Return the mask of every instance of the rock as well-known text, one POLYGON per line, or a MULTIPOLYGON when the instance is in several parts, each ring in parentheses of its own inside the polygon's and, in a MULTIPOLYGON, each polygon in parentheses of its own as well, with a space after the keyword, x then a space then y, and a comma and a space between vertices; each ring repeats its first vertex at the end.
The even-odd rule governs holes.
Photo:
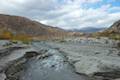
MULTIPOLYGON (((115 73, 118 74, 117 70, 118 71, 119 69, 120 71, 120 64, 115 64, 119 62, 120 61, 115 60, 113 62, 111 58, 111 61, 108 57, 108 59, 101 58, 91 57, 86 57, 82 56, 79 60, 79 61, 72 65, 76 66, 75 67, 76 72, 79 73, 83 73, 89 75, 93 75, 94 73, 101 72, 101 73, 104 72, 111 72, 111 71, 114 72, 115 74, 114 70, 115 71, 117 72, 115 73)), ((112 75, 115 77, 114 73, 113 75, 112 73, 110 74, 112 75)), ((117 77, 118 75, 116 75, 117 77)))
POLYGON ((93 62, 86 61, 85 63, 81 61, 78 62, 74 64, 76 72, 79 73, 87 74, 88 76, 92 76, 93 79, 91 80, 112 80, 120 78, 120 71, 118 70, 120 70, 116 65, 116 67, 113 65, 108 65, 108 63, 104 64, 106 63, 102 64, 99 63, 102 63, 97 60, 95 61, 91 61, 93 62))
POLYGON ((8 40, 0 40, 0 46, 6 46, 11 45, 11 42, 8 40))
POLYGON ((43 54, 39 56, 38 55, 37 59, 44 59, 54 55, 50 54, 43 54))
POLYGON ((40 54, 39 53, 35 51, 28 51, 30 52, 25 52, 27 53, 23 56, 26 58, 31 58, 36 56, 40 54))
POLYGON ((11 53, 12 51, 22 49, 26 47, 20 46, 9 46, 11 47, 4 48, 0 50, 0 57, 6 56, 7 55, 11 53))
POLYGON ((103 76, 101 77, 108 79, 106 78, 111 79, 115 79, 120 78, 120 71, 113 71, 109 72, 100 72, 94 73, 94 76, 103 76))
POLYGON ((92 74, 97 71, 99 71, 99 68, 97 66, 99 65, 99 61, 93 58, 93 59, 86 58, 84 57, 85 58, 81 57, 82 59, 79 60, 79 62, 77 62, 74 64, 76 72, 78 73, 82 73, 87 74, 87 75, 92 74))
POLYGON ((40 51, 41 54, 45 54, 48 50, 44 50, 44 49, 40 51))
POLYGON ((6 73, 7 79, 5 80, 18 80, 21 73, 22 72, 26 69, 25 65, 26 61, 27 61, 31 58, 36 56, 40 54, 39 53, 35 51, 28 51, 28 53, 27 51, 25 55, 24 53, 24 56, 19 59, 16 60, 9 66, 10 67, 5 70, 5 75, 6 73))
POLYGON ((120 42, 118 42, 117 45, 120 49, 120 42))
POLYGON ((4 73, 0 73, 0 80, 5 80, 6 79, 6 75, 4 73))
POLYGON ((96 55, 100 54, 100 52, 95 52, 95 56, 96 55))
POLYGON ((10 67, 6 69, 5 72, 6 76, 6 80, 18 80, 20 73, 20 72, 24 70, 25 68, 24 63, 25 65, 26 59, 24 58, 20 58, 20 59, 15 61, 14 63, 9 66, 10 67))

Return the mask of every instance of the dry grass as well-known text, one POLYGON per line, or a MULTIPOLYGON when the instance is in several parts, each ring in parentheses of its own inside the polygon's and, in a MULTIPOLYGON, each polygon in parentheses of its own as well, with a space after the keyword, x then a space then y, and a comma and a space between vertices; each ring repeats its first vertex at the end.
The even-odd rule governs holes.
POLYGON ((120 40, 120 33, 110 32, 97 32, 99 33, 95 33, 94 32, 93 37, 107 37, 111 39, 118 40, 120 40))
POLYGON ((9 40, 14 41, 18 40, 23 42, 24 43, 28 44, 30 41, 31 43, 32 37, 24 34, 19 34, 15 35, 9 31, 3 31, 0 35, 0 39, 5 40, 9 40))

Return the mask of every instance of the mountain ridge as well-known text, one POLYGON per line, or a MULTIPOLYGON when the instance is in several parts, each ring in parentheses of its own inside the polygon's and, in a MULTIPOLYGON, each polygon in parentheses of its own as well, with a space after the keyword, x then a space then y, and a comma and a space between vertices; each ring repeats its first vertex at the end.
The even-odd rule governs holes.
POLYGON ((106 29, 107 28, 102 28, 90 27, 84 27, 86 28, 76 29, 72 29, 68 31, 78 32, 89 33, 90 33, 102 31, 106 29))
POLYGON ((105 30, 101 32, 94 33, 93 35, 98 37, 102 37, 100 36, 104 37, 108 37, 112 39, 119 40, 120 40, 120 20, 119 20, 115 22, 110 26, 110 27, 105 30))
POLYGON ((120 33, 120 20, 117 21, 110 26, 107 30, 108 31, 115 32, 116 33, 120 33))
POLYGON ((0 30, 1 28, 0 32, 1 32, 5 30, 6 32, 6 30, 11 32, 12 34, 17 35, 21 34, 22 35, 27 35, 36 37, 43 36, 49 37, 52 36, 50 37, 55 36, 61 36, 66 35, 66 31, 62 29, 50 26, 40 23, 36 21, 31 20, 25 17, 18 16, 8 15, 0 14, 0 30))

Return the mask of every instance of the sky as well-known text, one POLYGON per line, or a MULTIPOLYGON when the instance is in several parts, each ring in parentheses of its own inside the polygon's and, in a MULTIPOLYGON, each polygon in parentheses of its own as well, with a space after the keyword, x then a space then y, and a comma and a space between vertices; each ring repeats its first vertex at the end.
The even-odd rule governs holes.
POLYGON ((115 21, 120 20, 120 0, 0 0, 0 14, 8 14, 12 15, 23 16, 40 22, 44 24, 50 25, 55 27, 59 27, 65 29, 79 29, 89 27, 95 27, 99 28, 104 27, 108 27, 114 23, 115 21))

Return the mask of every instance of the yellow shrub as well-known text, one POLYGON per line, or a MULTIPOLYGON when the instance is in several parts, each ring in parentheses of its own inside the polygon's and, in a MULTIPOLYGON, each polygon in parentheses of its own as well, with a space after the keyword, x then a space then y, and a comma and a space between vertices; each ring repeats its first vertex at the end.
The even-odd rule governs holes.
POLYGON ((28 44, 32 39, 30 36, 23 34, 18 34, 20 35, 16 35, 12 37, 12 40, 19 40, 23 42, 24 43, 28 44))
POLYGON ((10 31, 5 30, 7 31, 3 31, 0 35, 0 38, 3 39, 10 39, 14 36, 13 35, 10 31))

